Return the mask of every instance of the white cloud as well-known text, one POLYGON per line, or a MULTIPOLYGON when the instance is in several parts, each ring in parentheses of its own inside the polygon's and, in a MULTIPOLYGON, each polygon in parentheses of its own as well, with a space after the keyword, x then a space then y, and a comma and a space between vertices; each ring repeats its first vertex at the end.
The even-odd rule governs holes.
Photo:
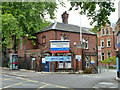
MULTIPOLYGON (((66 7, 62 7, 61 5, 58 5, 58 9, 56 13, 56 17, 55 21, 60 22, 62 22, 61 14, 62 15, 64 11, 68 11, 68 14, 69 12, 68 24, 70 24, 79 25, 80 27, 80 16, 78 12, 79 11, 73 11, 75 10, 69 11, 67 10, 69 10, 70 4, 70 3, 65 0, 66 7)), ((118 2, 115 1, 117 0, 113 1, 115 2, 115 5, 114 5, 116 9, 116 11, 112 13, 109 17, 109 19, 111 22, 112 23, 116 23, 116 22, 118 19, 118 2)), ((88 17, 84 16, 86 15, 81 15, 81 24, 83 27, 87 27, 91 28, 94 27, 89 24, 91 20, 88 20, 88 17)))

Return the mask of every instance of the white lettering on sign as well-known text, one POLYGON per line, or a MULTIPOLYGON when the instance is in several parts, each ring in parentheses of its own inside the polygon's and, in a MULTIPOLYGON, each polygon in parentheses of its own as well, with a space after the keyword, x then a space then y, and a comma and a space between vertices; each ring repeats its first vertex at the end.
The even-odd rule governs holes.
POLYGON ((69 47, 69 42, 51 42, 51 48, 64 48, 69 47))

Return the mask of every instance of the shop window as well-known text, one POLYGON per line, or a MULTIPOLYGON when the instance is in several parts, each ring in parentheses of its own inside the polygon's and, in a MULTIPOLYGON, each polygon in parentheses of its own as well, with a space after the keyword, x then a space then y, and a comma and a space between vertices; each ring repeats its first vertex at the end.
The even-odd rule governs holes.
POLYGON ((109 35, 109 31, 107 27, 106 30, 106 35, 109 35))
POLYGON ((46 42, 46 36, 44 34, 42 37, 42 43, 45 44, 46 42))
POLYGON ((104 53, 102 53, 102 60, 104 60, 104 53))
POLYGON ((66 61, 65 64, 65 68, 71 68, 71 61, 66 61))
POLYGON ((60 61, 59 64, 59 68, 63 68, 63 61, 60 61))
POLYGON ((101 39, 101 48, 104 48, 104 39, 101 39))
POLYGON ((86 49, 88 49, 88 39, 86 39, 86 49))
POLYGON ((111 57, 111 53, 108 53, 108 57, 111 57))
POLYGON ((102 34, 104 37, 105 33, 105 30, 103 28, 102 30, 102 34))
POLYGON ((110 39, 109 37, 107 40, 107 47, 110 47, 111 46, 110 42, 111 44, 110 39))

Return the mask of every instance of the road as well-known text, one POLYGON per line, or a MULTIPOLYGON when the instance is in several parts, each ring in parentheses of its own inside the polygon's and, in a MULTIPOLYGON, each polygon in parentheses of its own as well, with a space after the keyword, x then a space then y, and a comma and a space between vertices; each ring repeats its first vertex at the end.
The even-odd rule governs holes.
POLYGON ((67 89, 72 88, 79 88, 77 89, 83 88, 81 89, 86 88, 92 88, 96 89, 101 88, 115 88, 115 89, 119 87, 119 85, 118 81, 115 80, 116 75, 116 71, 114 70, 109 70, 109 72, 103 72, 99 74, 43 74, 39 72, 29 72, 13 71, 3 70, 2 73, 3 73, 2 76, 2 87, 5 88, 30 88, 37 90, 35 89, 48 88, 63 88, 67 89), (15 76, 10 76, 13 75, 15 76))

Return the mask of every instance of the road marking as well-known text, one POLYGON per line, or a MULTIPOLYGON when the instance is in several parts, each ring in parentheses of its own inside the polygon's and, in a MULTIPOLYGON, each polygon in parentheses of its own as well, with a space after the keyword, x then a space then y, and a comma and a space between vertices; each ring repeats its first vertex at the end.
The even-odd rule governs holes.
MULTIPOLYGON (((46 84, 38 89, 42 88, 46 87, 44 86, 50 85, 61 88, 65 88, 70 89, 67 87, 62 86, 51 84, 50 84, 43 82, 36 81, 28 79, 22 78, 22 77, 18 79, 26 80, 28 82, 35 82, 44 84, 46 84)), ((4 87, 2 88, 6 88, 10 87, 24 83, 26 81, 14 84, 4 87)))
POLYGON ((2 88, 7 88, 18 85, 23 83, 25 82, 21 82, 19 83, 13 84, 2 88))
POLYGON ((6 79, 8 78, 4 79, 2 80, 12 80, 10 79, 6 79))
POLYGON ((57 85, 52 85, 60 88, 69 88, 67 87, 59 86, 57 85))
POLYGON ((36 89, 39 90, 41 88, 43 88, 51 84, 48 84, 44 85, 36 89))

